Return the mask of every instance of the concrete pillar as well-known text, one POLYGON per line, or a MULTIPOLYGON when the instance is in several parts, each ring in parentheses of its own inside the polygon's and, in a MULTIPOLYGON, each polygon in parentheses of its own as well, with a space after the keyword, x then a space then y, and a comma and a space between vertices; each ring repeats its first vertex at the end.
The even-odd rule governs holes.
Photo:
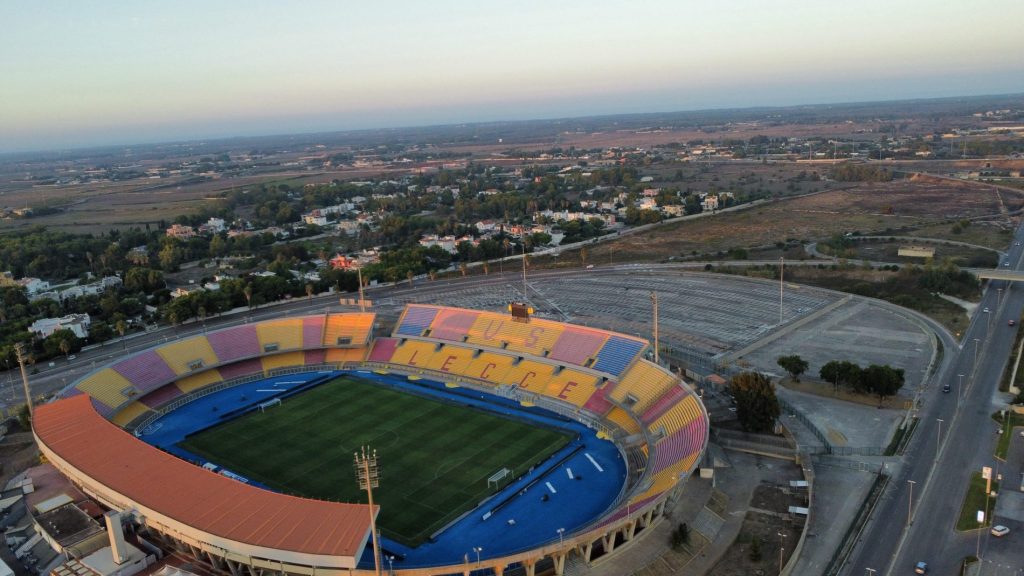
POLYGON ((202 561, 203 555, 202 551, 194 545, 188 544, 188 548, 193 558, 198 561, 202 561))
POLYGON ((225 559, 225 562, 232 576, 241 576, 242 571, 240 565, 236 562, 232 561, 229 559, 225 559))
POLYGON ((210 564, 215 568, 221 571, 225 571, 224 561, 221 557, 217 556, 212 553, 207 551, 205 554, 210 564))
POLYGON ((555 572, 555 576, 563 576, 566 556, 565 554, 560 552, 553 556, 555 572))
POLYGON ((602 541, 604 548, 604 554, 610 554, 614 551, 617 531, 613 531, 602 536, 602 541))
POLYGON ((505 566, 504 564, 496 564, 491 566, 495 576, 502 576, 505 566))
POLYGON ((628 522, 624 528, 623 532, 624 540, 628 541, 632 540, 635 533, 636 525, 636 520, 628 522))
POLYGON ((246 567, 250 576, 261 576, 261 571, 257 569, 250 564, 247 564, 246 567))
POLYGON ((656 505, 655 510, 655 515, 660 516, 664 513, 665 504, 665 500, 662 500, 656 505))
POLYGON ((535 560, 529 559, 523 562, 526 576, 535 576, 536 568, 535 564, 535 560))
POLYGON ((643 515, 644 519, 644 526, 647 527, 651 525, 653 521, 654 514, 653 510, 649 510, 643 515))
POLYGON ((591 541, 586 544, 579 547, 579 552, 585 562, 590 563, 593 546, 593 542, 591 541))

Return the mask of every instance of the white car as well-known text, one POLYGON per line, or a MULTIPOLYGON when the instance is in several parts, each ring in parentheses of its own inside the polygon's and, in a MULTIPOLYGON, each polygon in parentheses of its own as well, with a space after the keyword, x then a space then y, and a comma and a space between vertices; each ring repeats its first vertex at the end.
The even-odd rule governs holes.
POLYGON ((1010 531, 1008 527, 1001 525, 997 525, 992 527, 991 531, 991 535, 997 537, 1002 537, 1010 533, 1010 531))

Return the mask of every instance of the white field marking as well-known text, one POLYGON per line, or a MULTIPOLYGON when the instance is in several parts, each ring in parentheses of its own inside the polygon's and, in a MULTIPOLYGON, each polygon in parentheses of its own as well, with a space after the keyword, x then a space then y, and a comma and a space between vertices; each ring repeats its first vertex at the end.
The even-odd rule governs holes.
POLYGON ((557 493, 556 489, 553 486, 550 482, 546 482, 545 484, 552 494, 557 493))
POLYGON ((599 472, 603 472, 604 470, 603 469, 595 460, 589 453, 584 453, 587 458, 599 472))
POLYGON ((571 468, 566 467, 566 471, 569 479, 573 479, 574 477, 571 468))

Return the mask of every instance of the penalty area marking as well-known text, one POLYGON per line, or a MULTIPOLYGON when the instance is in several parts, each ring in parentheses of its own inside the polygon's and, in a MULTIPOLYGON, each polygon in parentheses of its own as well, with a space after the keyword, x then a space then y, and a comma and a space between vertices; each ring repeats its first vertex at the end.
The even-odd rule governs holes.
POLYGON ((549 490, 552 494, 557 493, 556 489, 553 486, 550 482, 545 482, 546 485, 549 490))
POLYGON ((589 453, 585 453, 586 457, 597 470, 597 471, 601 472, 605 471, 603 469, 595 460, 589 453))

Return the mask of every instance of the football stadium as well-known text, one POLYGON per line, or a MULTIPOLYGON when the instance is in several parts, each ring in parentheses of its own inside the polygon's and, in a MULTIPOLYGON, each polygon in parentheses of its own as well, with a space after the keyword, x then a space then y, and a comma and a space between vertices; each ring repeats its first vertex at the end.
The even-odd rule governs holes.
POLYGON ((36 409, 33 430, 45 457, 72 482, 161 543, 235 576, 267 572, 314 575, 393 573, 410 575, 563 573, 567 562, 592 562, 638 537, 663 517, 666 503, 685 496, 685 478, 696 471, 707 445, 708 419, 694 389, 648 357, 651 345, 642 338, 533 317, 528 314, 409 304, 393 327, 380 325, 373 313, 332 313, 248 323, 174 341, 115 360, 66 387, 56 400, 36 409))

